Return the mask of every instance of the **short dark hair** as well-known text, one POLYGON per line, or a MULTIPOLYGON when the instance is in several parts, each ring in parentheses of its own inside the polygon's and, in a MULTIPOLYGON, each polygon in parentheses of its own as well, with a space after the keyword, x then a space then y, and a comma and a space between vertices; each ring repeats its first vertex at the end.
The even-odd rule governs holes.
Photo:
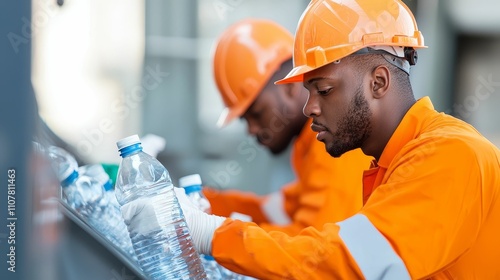
POLYGON ((349 56, 349 59, 355 63, 356 65, 362 72, 375 70, 378 66, 382 65, 386 66, 389 70, 392 76, 394 81, 396 81, 395 86, 401 94, 411 94, 413 97, 413 93, 409 76, 407 73, 390 63, 380 54, 364 54, 360 55, 355 55, 349 56))

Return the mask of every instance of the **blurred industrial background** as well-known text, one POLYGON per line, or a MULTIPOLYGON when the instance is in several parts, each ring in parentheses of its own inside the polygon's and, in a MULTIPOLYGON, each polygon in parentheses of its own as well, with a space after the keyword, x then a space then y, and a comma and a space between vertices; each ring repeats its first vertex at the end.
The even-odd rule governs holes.
MULTIPOLYGON (((135 279, 119 261, 105 255, 97 256, 88 247, 71 245, 65 231, 93 247, 92 241, 71 224, 48 231, 46 225, 62 219, 39 200, 48 196, 44 188, 51 182, 35 176, 43 173, 43 167, 33 167, 33 162, 11 162, 8 151, 20 145, 29 145, 29 137, 41 133, 56 139, 76 155, 81 163, 120 163, 115 141, 132 134, 155 134, 166 139, 166 148, 157 157, 169 170, 174 181, 187 174, 200 173, 205 184, 223 188, 237 188, 263 194, 277 189, 295 177, 288 164, 290 151, 274 158, 247 135, 245 122, 238 120, 222 130, 215 126, 223 105, 213 80, 211 58, 214 44, 219 34, 232 23, 248 17, 273 19, 293 33, 302 12, 310 1, 304 0, 153 0, 146 1, 38 0, 31 3, 3 3, 1 20, 2 56, 6 68, 2 70, 2 122, 0 140, 6 143, 2 148, 2 166, 32 166, 24 179, 27 200, 34 203, 23 210, 36 225, 27 224, 24 230, 42 234, 35 239, 46 244, 30 248, 47 251, 54 244, 66 244, 68 255, 73 250, 80 252, 80 258, 94 259, 82 267, 65 258, 65 263, 74 269, 49 268, 50 258, 61 260, 57 253, 44 255, 43 263, 37 267, 43 279, 135 279), (27 141, 6 140, 13 128, 27 141), (12 111, 24 117, 12 124, 12 111), (31 93, 29 71, 33 88, 31 93)), ((416 97, 430 96, 437 110, 454 115, 472 124, 495 144, 500 147, 500 25, 500 2, 492 0, 405 0, 414 13, 428 48, 419 52, 419 61, 410 74, 416 97)), ((2 247, 6 243, 0 236, 2 247)))
MULTIPOLYGON (((219 34, 232 23, 247 17, 267 18, 274 20, 293 32, 300 16, 309 1, 305 0, 288 1, 206 0, 167 1, 161 0, 143 1, 66 1, 60 9, 54 1, 33 1, 33 29, 33 82, 42 117, 53 131, 74 148, 85 162, 120 162, 115 144, 118 139, 135 133, 142 135, 153 133, 166 139, 166 149, 158 157, 170 171, 173 179, 192 173, 200 173, 205 183, 223 188, 238 188, 264 194, 293 179, 293 174, 288 166, 289 152, 275 158, 245 134, 246 126, 243 121, 238 121, 223 129, 218 129, 215 124, 223 106, 213 80, 212 65, 212 49, 219 34)), ((429 48, 420 52, 419 61, 412 74, 415 93, 418 97, 430 95, 438 110, 454 114, 473 124, 483 133, 498 143, 500 131, 495 125, 494 108, 500 101, 498 90, 500 79, 495 70, 499 58, 497 30, 500 22, 492 11, 497 4, 494 0, 462 1, 411 0, 406 2, 414 12, 429 48)))

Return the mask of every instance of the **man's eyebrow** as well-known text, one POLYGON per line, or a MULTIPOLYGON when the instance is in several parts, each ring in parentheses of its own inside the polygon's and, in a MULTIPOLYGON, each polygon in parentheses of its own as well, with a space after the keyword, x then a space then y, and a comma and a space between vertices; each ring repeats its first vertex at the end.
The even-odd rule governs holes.
POLYGON ((317 78, 313 78, 307 81, 306 84, 309 85, 310 85, 315 82, 319 80, 326 79, 325 77, 315 77, 317 78))

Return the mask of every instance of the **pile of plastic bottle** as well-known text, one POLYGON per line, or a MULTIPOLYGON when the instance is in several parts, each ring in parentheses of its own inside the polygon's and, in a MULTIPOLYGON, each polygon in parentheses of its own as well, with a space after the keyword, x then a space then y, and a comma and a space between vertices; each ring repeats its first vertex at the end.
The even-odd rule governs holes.
MULTIPOLYGON (((212 256, 198 254, 193 245, 189 230, 176 196, 168 170, 154 157, 144 152, 139 137, 134 135, 116 142, 122 159, 117 172, 114 187, 113 182, 101 164, 79 166, 73 156, 60 147, 52 146, 42 150, 48 157, 60 183, 61 189, 61 198, 82 220, 137 263, 148 279, 232 279, 236 280, 253 279, 233 272, 218 264, 212 256)), ((180 179, 179 186, 183 188, 191 202, 204 212, 211 213, 210 203, 203 194, 201 178, 197 173, 180 179)))
POLYGON ((79 167, 74 157, 62 148, 54 146, 49 146, 45 151, 51 163, 53 169, 60 183, 61 189, 61 198, 79 217, 103 237, 125 253, 127 257, 136 260, 135 254, 126 226, 122 217, 118 203, 116 202, 109 177, 101 165, 97 164, 79 167))

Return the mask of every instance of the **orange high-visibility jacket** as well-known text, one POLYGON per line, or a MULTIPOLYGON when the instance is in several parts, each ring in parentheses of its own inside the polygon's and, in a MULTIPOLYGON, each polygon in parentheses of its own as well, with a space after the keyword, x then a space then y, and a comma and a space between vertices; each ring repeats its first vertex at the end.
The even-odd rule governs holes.
POLYGON ((380 158, 364 176, 364 188, 366 203, 357 214, 341 222, 327 224, 320 230, 310 227, 293 237, 275 231, 267 233, 254 224, 228 219, 215 232, 212 244, 212 253, 217 261, 229 269, 263 279, 500 279, 500 151, 471 126, 450 116, 435 111, 428 97, 418 101, 407 113, 386 146, 380 158))
POLYGON ((360 149, 348 153, 337 159, 331 157, 326 151, 323 143, 316 140, 316 133, 310 129, 311 119, 306 124, 294 144, 292 152, 293 166, 297 177, 296 181, 282 188, 284 210, 292 222, 287 225, 281 225, 271 224, 266 215, 262 210, 262 205, 268 197, 237 191, 219 191, 204 187, 204 194, 210 201, 213 214, 229 217, 232 212, 238 212, 251 216, 254 222, 258 224, 267 231, 278 230, 294 235, 307 226, 313 226, 320 230, 324 223, 340 221, 356 213, 362 207, 362 191, 360 178, 365 170, 369 167, 372 158, 364 155, 360 149))

